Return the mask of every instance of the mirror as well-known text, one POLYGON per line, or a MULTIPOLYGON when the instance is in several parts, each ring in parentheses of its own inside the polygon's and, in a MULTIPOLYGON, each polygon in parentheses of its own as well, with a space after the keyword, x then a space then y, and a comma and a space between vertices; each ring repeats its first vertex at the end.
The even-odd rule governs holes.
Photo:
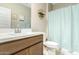
POLYGON ((31 28, 31 4, 25 3, 0 3, 0 28, 17 28, 15 27, 24 28, 31 28))

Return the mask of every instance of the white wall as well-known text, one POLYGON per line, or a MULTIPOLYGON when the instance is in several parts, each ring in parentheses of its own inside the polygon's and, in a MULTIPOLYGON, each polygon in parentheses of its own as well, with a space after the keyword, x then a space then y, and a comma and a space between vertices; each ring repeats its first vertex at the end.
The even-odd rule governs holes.
POLYGON ((47 4, 45 3, 34 3, 36 4, 32 4, 31 9, 32 10, 31 13, 31 25, 32 31, 33 31, 46 32, 47 30, 47 10, 48 12, 47 8, 47 4), (39 9, 43 9, 44 10, 46 15, 45 16, 45 17, 41 19, 40 17, 39 19, 38 12, 39 9))

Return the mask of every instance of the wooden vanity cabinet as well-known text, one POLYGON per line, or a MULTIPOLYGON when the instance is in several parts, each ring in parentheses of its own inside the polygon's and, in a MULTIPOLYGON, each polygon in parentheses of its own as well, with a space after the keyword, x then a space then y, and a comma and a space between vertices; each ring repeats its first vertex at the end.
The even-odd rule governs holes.
POLYGON ((42 42, 39 43, 34 45, 28 48, 22 50, 16 53, 15 55, 42 55, 43 53, 43 51, 42 42))
POLYGON ((37 36, 28 37, 20 39, 15 40, 13 41, 2 43, 0 43, 0 54, 3 55, 42 55, 43 53, 43 35, 35 35, 37 36), (2 52, 3 52, 3 53, 2 54, 2 52))

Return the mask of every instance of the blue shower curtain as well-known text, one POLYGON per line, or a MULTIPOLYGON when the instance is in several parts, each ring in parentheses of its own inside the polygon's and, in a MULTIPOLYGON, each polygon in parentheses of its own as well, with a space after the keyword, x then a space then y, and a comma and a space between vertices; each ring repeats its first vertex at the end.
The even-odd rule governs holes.
POLYGON ((73 16, 72 14, 73 20, 73 25, 72 23, 73 29, 73 37, 72 35, 73 39, 73 50, 79 52, 79 4, 72 6, 72 8, 73 16))
POLYGON ((79 4, 77 4, 73 6, 70 6, 63 8, 52 11, 48 13, 48 37, 50 41, 53 41, 58 43, 61 48, 64 48, 68 50, 69 51, 74 51, 79 52, 79 25, 78 27, 79 23, 79 17, 78 19, 79 15, 79 4))

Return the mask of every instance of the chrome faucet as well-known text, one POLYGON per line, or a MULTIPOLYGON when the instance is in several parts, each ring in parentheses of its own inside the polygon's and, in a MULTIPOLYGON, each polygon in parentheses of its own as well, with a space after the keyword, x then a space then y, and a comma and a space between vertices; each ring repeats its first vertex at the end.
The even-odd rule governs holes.
POLYGON ((15 33, 21 33, 20 23, 19 20, 21 20, 21 17, 16 14, 15 13, 14 18, 16 23, 14 24, 16 24, 15 27, 15 33))
POLYGON ((21 30, 20 25, 18 19, 16 22, 15 33, 21 33, 21 30))
POLYGON ((21 29, 19 28, 15 28, 15 33, 21 33, 21 29))

